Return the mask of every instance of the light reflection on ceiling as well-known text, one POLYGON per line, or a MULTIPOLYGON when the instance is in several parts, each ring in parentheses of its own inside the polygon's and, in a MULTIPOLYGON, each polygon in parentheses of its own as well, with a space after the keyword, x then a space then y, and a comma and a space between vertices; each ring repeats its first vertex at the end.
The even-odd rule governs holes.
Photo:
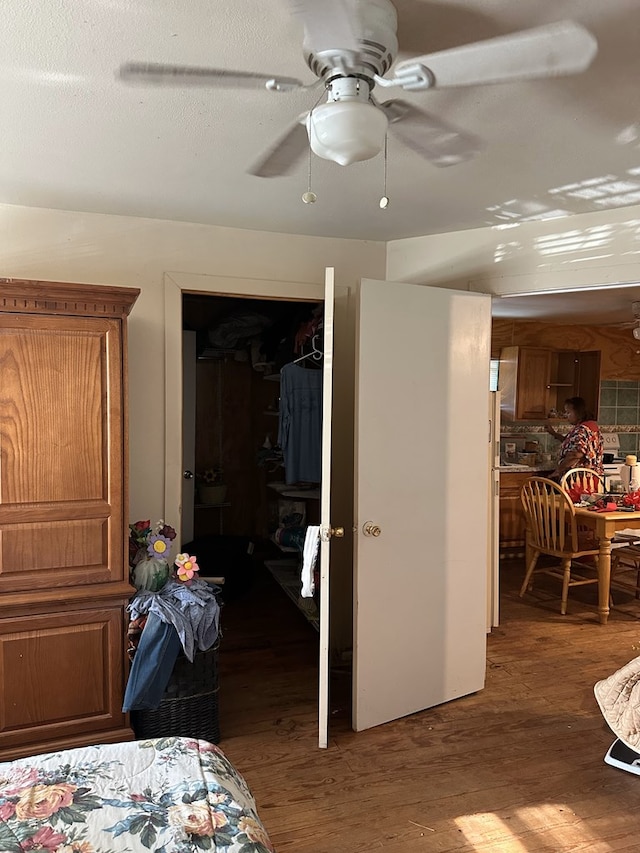
POLYGON ((486 223, 498 229, 512 227, 523 222, 540 221, 569 216, 576 200, 582 200, 603 209, 621 207, 640 204, 640 167, 629 168, 623 177, 612 174, 595 177, 549 189, 546 194, 552 198, 553 204, 539 198, 526 200, 510 199, 499 204, 486 208, 492 219, 486 223))
MULTIPOLYGON (((570 229, 537 237, 528 248, 548 261, 554 260, 554 265, 579 263, 607 258, 614 254, 613 243, 617 242, 615 253, 617 257, 626 257, 640 254, 640 219, 631 219, 621 223, 593 226, 582 229, 570 229)), ((497 244, 494 253, 494 263, 498 264, 503 263, 525 251, 525 246, 516 239, 497 244)))

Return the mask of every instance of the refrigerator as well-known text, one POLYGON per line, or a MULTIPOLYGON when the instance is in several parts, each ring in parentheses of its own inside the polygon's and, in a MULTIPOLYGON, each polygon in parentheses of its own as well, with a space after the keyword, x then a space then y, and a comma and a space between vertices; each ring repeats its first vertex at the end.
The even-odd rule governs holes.
POLYGON ((500 391, 490 391, 489 396, 488 463, 489 480, 488 484, 489 516, 489 524, 487 572, 487 602, 486 615, 487 633, 499 625, 499 504, 500 482, 500 432, 501 396, 500 391))

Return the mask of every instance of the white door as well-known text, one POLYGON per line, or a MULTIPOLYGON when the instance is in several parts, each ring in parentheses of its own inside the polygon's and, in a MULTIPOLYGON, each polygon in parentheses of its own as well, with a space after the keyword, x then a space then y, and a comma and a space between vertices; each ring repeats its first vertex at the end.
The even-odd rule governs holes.
POLYGON ((319 695, 318 710, 319 732, 319 748, 326 748, 328 744, 330 640, 329 631, 329 582, 330 542, 333 530, 331 524, 331 464, 332 444, 331 440, 332 422, 333 360, 334 314, 334 268, 327 268, 325 272, 323 360, 322 466, 320 529, 320 608, 319 671, 319 695))
POLYGON ((499 504, 500 478, 500 445, 501 391, 491 391, 489 397, 489 521, 487 581, 488 585, 487 594, 487 633, 499 625, 499 504))
POLYGON ((182 331, 182 392, 183 396, 182 417, 182 464, 181 527, 181 545, 192 541, 194 526, 195 467, 195 415, 196 393, 196 333, 192 331, 182 331))
POLYGON ((488 556, 487 419, 490 355, 491 299, 486 295, 402 283, 362 280, 359 301, 356 401, 353 728, 360 731, 484 688, 485 671, 487 560, 488 556))

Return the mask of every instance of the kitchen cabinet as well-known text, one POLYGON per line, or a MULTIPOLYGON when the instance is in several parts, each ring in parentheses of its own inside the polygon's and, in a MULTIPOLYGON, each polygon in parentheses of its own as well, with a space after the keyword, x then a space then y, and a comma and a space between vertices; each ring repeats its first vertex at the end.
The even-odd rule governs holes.
POLYGON ((498 383, 501 394, 501 413, 503 422, 546 420, 552 410, 562 413, 565 398, 575 396, 584 397, 589 410, 597 417, 599 397, 601 351, 588 351, 582 352, 535 347, 510 346, 501 349, 498 383))
POLYGON ((501 349, 498 379, 498 386, 501 393, 501 416, 504 421, 524 420, 528 421, 546 419, 550 408, 548 386, 551 374, 551 350, 545 348, 513 346, 501 349))
POLYGON ((130 585, 126 552, 127 513, 126 318, 139 292, 134 289, 3 279, 0 306, 0 383, 3 399, 3 415, 0 424, 0 757, 3 761, 30 754, 91 744, 132 739, 133 735, 122 707, 126 670, 125 646, 126 606, 134 590, 130 585))
POLYGON ((520 499, 520 491, 525 481, 536 474, 526 472, 522 473, 500 473, 499 512, 499 538, 500 548, 511 548, 524 547, 526 526, 524 512, 520 499))
POLYGON ((515 549, 523 551, 525 544, 526 525, 524 512, 520 498, 520 493, 525 481, 531 477, 547 477, 550 471, 531 470, 523 472, 500 471, 499 509, 499 537, 500 551, 515 549))

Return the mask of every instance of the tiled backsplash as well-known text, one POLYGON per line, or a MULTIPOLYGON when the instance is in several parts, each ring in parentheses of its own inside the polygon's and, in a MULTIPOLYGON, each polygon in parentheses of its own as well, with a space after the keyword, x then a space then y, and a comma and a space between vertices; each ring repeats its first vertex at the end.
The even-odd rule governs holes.
POLYGON ((601 382, 599 420, 600 425, 640 425, 640 382, 605 380, 601 382))
MULTIPOLYGON (((602 380, 600 388, 600 405, 598 422, 603 432, 618 432, 620 439, 620 451, 623 456, 628 453, 640 454, 640 382, 630 381, 602 380)), ((506 441, 515 441, 518 451, 523 451, 525 440, 538 440, 541 453, 557 453, 561 444, 552 438, 545 430, 544 425, 521 423, 516 424, 503 424, 501 430, 501 453, 505 452, 504 445, 506 441)), ((568 427, 554 425, 557 430, 566 434, 568 427)))

